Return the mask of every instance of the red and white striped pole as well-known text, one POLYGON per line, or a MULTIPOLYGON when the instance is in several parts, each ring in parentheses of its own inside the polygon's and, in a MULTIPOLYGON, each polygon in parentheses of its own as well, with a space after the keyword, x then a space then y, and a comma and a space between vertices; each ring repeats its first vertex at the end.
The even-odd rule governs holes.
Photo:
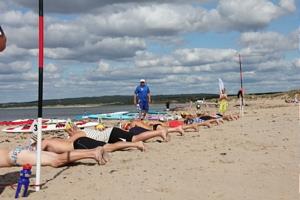
POLYGON ((239 58, 240 74, 240 86, 241 84, 240 88, 241 92, 240 99, 240 112, 241 116, 243 116, 244 110, 244 95, 243 82, 242 67, 241 56, 239 53, 239 58))
POLYGON ((44 55, 44 26, 43 5, 43 0, 39 0, 39 27, 38 25, 39 31, 39 43, 38 64, 39 73, 38 86, 38 125, 37 144, 37 148, 36 153, 37 151, 36 158, 36 191, 40 191, 41 168, 41 150, 42 130, 42 125, 43 105, 43 75, 44 55))

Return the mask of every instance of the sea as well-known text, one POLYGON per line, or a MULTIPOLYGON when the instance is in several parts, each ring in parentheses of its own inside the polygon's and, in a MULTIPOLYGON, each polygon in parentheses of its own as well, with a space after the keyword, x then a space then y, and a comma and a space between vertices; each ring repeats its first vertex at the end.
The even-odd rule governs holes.
MULTIPOLYGON (((123 111, 136 112, 137 110, 136 105, 102 105, 104 106, 86 107, 81 106, 67 107, 49 107, 43 108, 43 118, 60 119, 74 119, 78 116, 82 115, 93 114, 107 113, 123 111)), ((20 119, 33 119, 37 118, 37 114, 38 110, 37 108, 0 108, 0 121, 8 121, 20 119)), ((163 111, 165 108, 165 104, 150 104, 150 110, 155 111, 163 111)))

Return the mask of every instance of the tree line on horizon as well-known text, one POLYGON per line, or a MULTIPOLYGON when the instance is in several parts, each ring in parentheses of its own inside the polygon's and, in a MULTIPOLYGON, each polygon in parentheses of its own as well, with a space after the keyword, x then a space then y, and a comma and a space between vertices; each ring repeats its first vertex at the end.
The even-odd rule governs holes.
MULTIPOLYGON (((62 105, 60 106, 83 105, 98 105, 102 104, 113 105, 129 105, 133 103, 133 96, 129 95, 114 95, 112 96, 88 97, 71 98, 57 99, 52 99, 44 100, 43 103, 44 106, 57 106, 62 105)), ((218 94, 200 93, 198 94, 185 94, 163 95, 152 95, 152 100, 154 104, 159 104, 168 102, 173 103, 184 103, 192 101, 203 100, 203 99, 207 100, 211 100, 216 99, 220 96, 218 94)), ((30 102, 18 102, 4 103, 0 104, 0 108, 26 107, 32 107, 37 106, 37 101, 32 101, 30 102)), ((292 90, 285 92, 277 92, 255 93, 248 94, 245 96, 253 95, 257 96, 272 95, 279 95, 284 93, 292 97, 296 93, 300 93, 300 90, 292 90)), ((235 96, 235 94, 231 94, 228 96, 235 96)))
MULTIPOLYGON (((101 104, 122 105, 129 105, 133 103, 133 96, 125 95, 115 95, 113 96, 90 97, 70 98, 60 99, 56 99, 44 100, 43 103, 44 106, 56 106, 61 105, 65 106, 76 105, 86 105, 93 104, 97 105, 101 104)), ((169 102, 174 103, 182 103, 199 100, 206 99, 211 99, 219 97, 217 94, 180 94, 176 95, 152 95, 152 103, 157 104, 169 102)), ((19 107, 28 107, 37 106, 37 101, 32 101, 30 102, 20 102, 4 103, 0 104, 0 108, 19 107)))

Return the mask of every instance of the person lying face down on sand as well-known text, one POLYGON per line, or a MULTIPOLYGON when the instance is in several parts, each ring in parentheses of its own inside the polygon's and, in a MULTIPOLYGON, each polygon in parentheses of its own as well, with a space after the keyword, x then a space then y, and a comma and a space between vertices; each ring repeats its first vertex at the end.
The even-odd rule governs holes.
POLYGON ((210 114, 207 114, 207 115, 215 118, 219 120, 231 121, 239 119, 240 115, 239 117, 239 114, 231 114, 233 113, 228 114, 214 113, 210 114))
POLYGON ((134 142, 124 142, 122 141, 110 144, 102 141, 94 140, 94 139, 82 136, 78 137, 75 133, 74 135, 68 138, 69 139, 56 138, 46 139, 42 141, 42 148, 44 151, 48 151, 58 153, 62 153, 74 150, 83 149, 93 149, 99 147, 103 147, 104 151, 107 152, 112 152, 120 150, 125 150, 135 148, 140 150, 141 151, 145 151, 145 147, 142 141, 134 142))
POLYGON ((185 113, 181 113, 181 117, 184 119, 184 123, 187 124, 197 124, 199 126, 205 126, 209 128, 214 124, 217 125, 224 122, 221 118, 212 117, 212 116, 198 114, 194 115, 185 113))
MULTIPOLYGON (((59 154, 45 151, 41 151, 41 166, 49 166, 57 168, 79 160, 86 159, 94 159, 100 164, 105 165, 108 160, 108 156, 102 147, 99 147, 94 149, 88 150, 78 150, 70 151, 63 153, 59 154)), ((0 149, 0 168, 4 167, 20 166, 26 164, 36 165, 36 152, 33 145, 28 145, 30 146, 18 147, 11 149, 0 149)))
POLYGON ((213 114, 205 113, 197 113, 196 115, 186 114, 185 115, 181 114, 181 116, 185 119, 190 120, 188 119, 193 119, 193 121, 197 121, 202 120, 211 124, 217 124, 224 123, 224 120, 228 121, 237 120, 239 118, 239 114, 226 114, 228 115, 223 114, 223 115, 219 113, 211 113, 213 114))
POLYGON ((76 139, 80 137, 87 137, 96 140, 112 144, 112 143, 121 142, 119 141, 133 142, 146 141, 153 138, 157 137, 161 138, 164 142, 168 142, 170 138, 170 136, 167 129, 163 129, 152 131, 147 131, 137 135, 129 131, 126 131, 120 128, 114 127, 110 127, 106 128, 106 126, 103 130, 99 130, 91 129, 87 128, 82 130, 78 129, 75 125, 73 128, 68 130, 67 131, 70 137, 74 139, 76 139))
POLYGON ((182 121, 176 120, 175 120, 168 122, 152 121, 147 122, 143 120, 134 120, 129 122, 125 122, 121 124, 122 128, 123 129, 133 133, 137 135, 147 131, 156 130, 166 129, 168 133, 178 133, 182 136, 186 130, 192 130, 197 132, 199 131, 198 126, 197 124, 185 125, 182 121))
POLYGON ((159 137, 163 139, 166 143, 169 139, 168 130, 164 129, 153 131, 147 131, 137 135, 131 132, 126 131, 115 127, 111 128, 107 128, 101 131, 93 129, 86 129, 82 130, 78 129, 74 124, 70 129, 66 129, 66 131, 70 137, 66 140, 58 138, 47 139, 43 140, 42 145, 42 149, 46 151, 50 151, 58 153, 69 151, 75 149, 89 149, 94 148, 98 146, 103 146, 105 151, 110 152, 131 148, 136 148, 142 151, 146 150, 142 141, 145 141, 152 138, 159 137))

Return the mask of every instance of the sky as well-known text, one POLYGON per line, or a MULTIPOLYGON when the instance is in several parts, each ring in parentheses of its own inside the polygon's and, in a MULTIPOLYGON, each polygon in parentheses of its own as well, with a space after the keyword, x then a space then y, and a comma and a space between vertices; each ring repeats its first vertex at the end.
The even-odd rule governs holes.
MULTIPOLYGON (((52 0, 44 2, 45 30, 44 99, 56 99, 74 97, 117 95, 131 95, 141 79, 146 79, 152 94, 218 93, 218 78, 222 78, 228 93, 237 93, 240 87, 240 80, 238 55, 241 54, 245 93, 284 91, 300 88, 300 26, 300 2, 295 0, 100 0, 52 0)), ((38 26, 37 1, 19 0, 1 0, 0 5, 0 23, 7 36, 7 49, 0 53, 0 102, 20 102, 37 100, 38 82, 38 26)))

